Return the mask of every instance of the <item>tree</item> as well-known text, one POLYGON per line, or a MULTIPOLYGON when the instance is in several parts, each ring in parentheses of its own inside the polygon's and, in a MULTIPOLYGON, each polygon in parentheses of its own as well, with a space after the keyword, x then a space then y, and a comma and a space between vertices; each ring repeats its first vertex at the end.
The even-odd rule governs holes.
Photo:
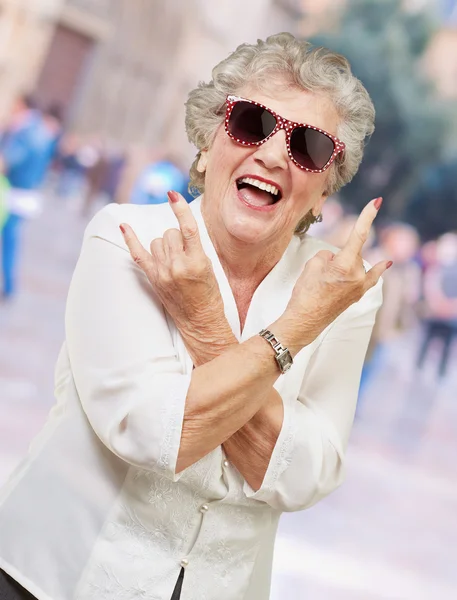
POLYGON ((457 160, 450 161, 436 164, 425 170, 411 196, 405 210, 405 220, 415 226, 424 240, 434 239, 450 230, 457 231, 457 160))
POLYGON ((372 198, 383 195, 385 202, 382 214, 397 218, 401 217, 410 194, 425 167, 440 160, 445 145, 446 131, 446 114, 440 102, 435 98, 433 88, 422 73, 419 64, 425 49, 437 25, 430 14, 404 12, 401 0, 348 0, 337 31, 318 35, 311 41, 317 45, 323 45, 343 54, 349 59, 354 73, 362 80, 373 100, 376 110, 376 130, 367 146, 363 162, 358 173, 350 184, 342 190, 343 200, 358 211, 372 198))

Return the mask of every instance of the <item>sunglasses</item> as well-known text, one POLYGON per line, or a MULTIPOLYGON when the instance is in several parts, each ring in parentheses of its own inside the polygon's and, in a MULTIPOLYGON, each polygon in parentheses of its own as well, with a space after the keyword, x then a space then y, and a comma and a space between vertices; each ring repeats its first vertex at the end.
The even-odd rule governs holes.
POLYGON ((320 173, 326 170, 333 162, 338 155, 344 151, 345 145, 342 141, 329 133, 311 125, 289 121, 263 105, 253 101, 229 94, 226 101, 226 108, 225 129, 230 138, 242 145, 249 146, 260 146, 281 129, 285 130, 288 155, 293 162, 300 168, 313 173, 320 173))

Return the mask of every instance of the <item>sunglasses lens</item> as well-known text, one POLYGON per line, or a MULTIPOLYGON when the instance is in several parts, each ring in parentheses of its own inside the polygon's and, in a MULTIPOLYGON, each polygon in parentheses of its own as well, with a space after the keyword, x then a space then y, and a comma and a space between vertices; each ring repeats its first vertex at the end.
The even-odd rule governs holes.
POLYGON ((320 170, 325 166, 331 157, 334 151, 334 144, 331 138, 324 134, 311 128, 305 127, 298 127, 293 131, 290 141, 290 146, 292 154, 297 163, 306 168, 313 170, 320 170))
POLYGON ((235 104, 230 115, 228 126, 229 132, 237 139, 249 143, 257 143, 269 136, 276 126, 276 119, 269 111, 248 102, 240 101, 235 104))

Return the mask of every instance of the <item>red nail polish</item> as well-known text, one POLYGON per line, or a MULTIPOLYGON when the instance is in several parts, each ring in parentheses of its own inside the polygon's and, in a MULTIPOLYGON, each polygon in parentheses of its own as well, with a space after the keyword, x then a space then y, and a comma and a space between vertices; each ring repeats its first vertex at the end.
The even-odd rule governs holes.
POLYGON ((119 226, 119 227, 122 233, 125 234, 126 231, 124 226, 122 224, 120 225, 119 226))
POLYGON ((377 210, 379 210, 382 204, 384 198, 380 197, 375 200, 374 205, 377 210))
POLYGON ((170 202, 175 203, 179 201, 179 197, 176 191, 169 191, 168 194, 167 194, 170 201, 170 202))
POLYGON ((393 261, 389 261, 386 266, 386 269, 388 269, 393 265, 393 261))

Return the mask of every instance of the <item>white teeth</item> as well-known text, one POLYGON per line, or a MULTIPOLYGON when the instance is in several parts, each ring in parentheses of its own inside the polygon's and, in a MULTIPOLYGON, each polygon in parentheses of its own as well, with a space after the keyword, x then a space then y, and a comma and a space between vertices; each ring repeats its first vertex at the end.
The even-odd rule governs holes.
POLYGON ((239 183, 246 183, 253 186, 257 187, 262 190, 264 190, 274 195, 278 195, 279 194, 279 190, 274 185, 268 184, 262 181, 257 180, 252 178, 242 178, 239 183))

